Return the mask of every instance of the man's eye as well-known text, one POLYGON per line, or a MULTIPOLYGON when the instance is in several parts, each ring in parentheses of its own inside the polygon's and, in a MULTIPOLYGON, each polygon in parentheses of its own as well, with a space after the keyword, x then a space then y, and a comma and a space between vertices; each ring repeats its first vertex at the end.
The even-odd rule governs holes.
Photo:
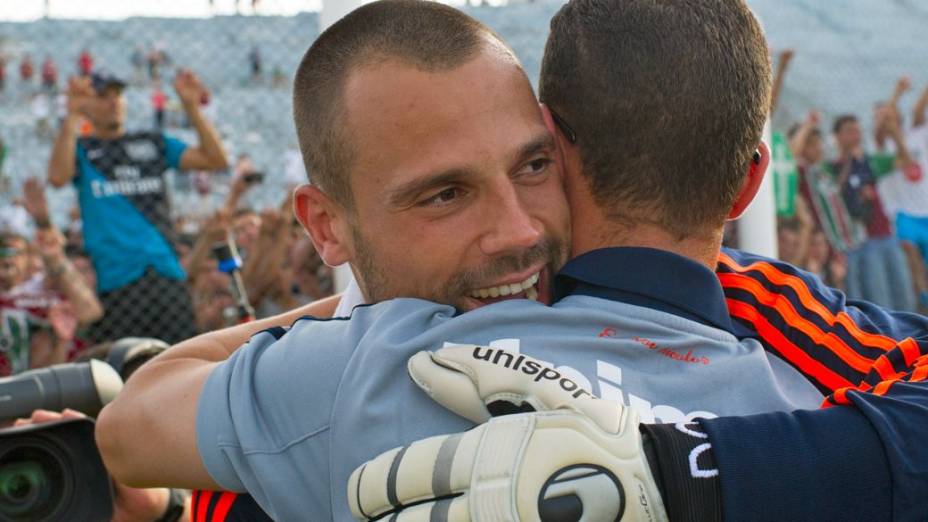
POLYGON ((460 192, 458 188, 448 188, 420 202, 418 206, 428 207, 431 206, 440 206, 451 202, 460 196, 460 192))
POLYGON ((518 175, 527 175, 531 176, 546 173, 553 162, 550 158, 540 157, 529 162, 519 171, 518 175))

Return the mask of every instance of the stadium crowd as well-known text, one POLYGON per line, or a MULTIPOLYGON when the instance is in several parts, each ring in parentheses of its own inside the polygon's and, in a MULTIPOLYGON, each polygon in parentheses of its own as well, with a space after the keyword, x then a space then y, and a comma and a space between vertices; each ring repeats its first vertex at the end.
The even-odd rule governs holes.
MULTIPOLYGON (((779 258, 817 275, 830 286, 843 290, 849 298, 865 300, 895 309, 925 314, 928 310, 928 274, 925 261, 928 256, 928 122, 928 85, 918 93, 911 115, 903 115, 899 108, 900 100, 914 88, 908 77, 901 77, 886 100, 874 100, 872 141, 868 141, 858 115, 846 113, 827 123, 815 108, 810 107, 806 117, 784 129, 773 128, 774 140, 785 143, 785 166, 777 165, 772 168, 793 177, 781 189, 789 199, 785 209, 778 209, 777 225, 779 258), (829 140, 834 144, 835 155, 825 156, 829 140), (867 150, 870 142, 875 150, 867 150)), ((772 116, 777 109, 778 92, 783 86, 794 50, 785 50, 778 54, 771 111, 772 116)), ((726 243, 737 247, 737 230, 729 225, 726 243)))
MULTIPOLYGON (((230 154, 214 124, 217 118, 210 91, 193 71, 179 68, 161 45, 131 50, 132 77, 122 78, 96 65, 92 49, 81 49, 74 59, 74 75, 61 87, 56 63, 48 56, 37 69, 30 54, 0 57, 0 96, 27 96, 35 121, 35 134, 52 151, 46 174, 2 190, 23 194, 0 214, 0 377, 81 358, 127 336, 157 337, 172 343, 254 318, 269 317, 334 293, 333 275, 293 216, 290 195, 272 209, 253 206, 247 195, 266 189, 268 174, 245 153, 230 154), (145 111, 146 106, 127 106, 124 90, 129 86, 146 89, 152 115, 150 131, 126 131, 126 111, 145 111), (51 210, 47 192, 71 184, 78 195, 72 208, 51 210), (168 171, 177 170, 191 190, 176 194, 163 179, 168 171), (181 128, 193 130, 197 142, 188 144, 172 136, 181 128), (67 222, 55 226, 51 214, 67 215, 67 222), (11 80, 6 71, 18 65, 18 80, 11 80), (174 90, 162 84, 170 77, 174 90)), ((826 122, 812 106, 806 118, 788 127, 771 129, 786 146, 786 178, 793 176, 797 191, 790 193, 777 218, 779 258, 815 274, 851 298, 868 300, 895 310, 928 312, 928 85, 913 94, 918 98, 910 115, 901 113, 899 103, 916 88, 903 76, 885 100, 875 101, 871 141, 856 114, 845 114, 826 122), (833 140, 835 153, 827 157, 827 140, 833 140)), ((267 68, 259 48, 253 45, 246 56, 250 83, 261 83, 267 68)), ((772 113, 794 52, 784 50, 777 58, 772 113)), ((275 65, 269 84, 280 87, 287 82, 285 74, 275 65)), ((730 226, 727 245, 738 246, 737 230, 730 226)), ((0 140, 0 174, 6 150, 0 140)))
MULTIPOLYGON (((177 68, 176 101, 161 86, 163 71, 172 61, 157 45, 146 53, 140 46, 132 52, 133 78, 124 80, 94 66, 94 56, 85 48, 75 59, 76 76, 59 90, 56 65, 48 57, 41 67, 41 86, 30 92, 38 132, 54 151, 46 179, 30 178, 21 187, 22 196, 3 212, 0 234, 0 297, 4 317, 0 351, 0 376, 71 360, 88 347, 132 335, 147 335, 173 341, 233 324, 241 319, 232 274, 221 271, 212 251, 217 244, 233 242, 244 261, 240 272, 245 292, 259 319, 332 294, 334 278, 292 216, 289 197, 278 208, 253 209, 245 195, 262 190, 265 176, 245 153, 230 159, 210 121, 210 92, 193 73, 177 68), (123 88, 135 84, 151 85, 152 132, 127 134, 122 125, 126 109, 123 88), (71 184, 74 169, 79 202, 67 211, 69 221, 58 231, 52 224, 45 196, 46 185, 71 184), (185 165, 178 153, 194 150, 169 135, 175 127, 192 127, 214 147, 214 158, 185 165), (100 135, 100 126, 118 125, 103 135, 121 144, 141 139, 159 151, 167 162, 152 162, 141 145, 85 151, 100 135), (160 179, 173 166, 184 173, 192 190, 174 195, 160 179), (118 182, 80 186, 92 173, 113 168, 118 182), (133 208, 98 204, 102 190, 132 200, 133 208), (140 241, 153 229, 166 239, 160 249, 142 248, 140 241), (56 95, 57 139, 46 99, 56 95), (165 304, 180 297, 191 303, 189 309, 165 304), (150 313, 155 300, 164 304, 165 314, 150 313), (169 105, 176 114, 166 120, 164 112, 169 105), (128 225, 136 217, 139 230, 128 225)), ((928 312, 928 123, 928 85, 919 92, 911 116, 900 113, 899 101, 914 88, 903 76, 885 101, 875 101, 872 152, 856 114, 844 114, 826 123, 813 107, 803 121, 772 132, 782 135, 798 190, 788 194, 792 202, 777 217, 779 258, 819 275, 828 285, 844 290, 849 296, 900 310, 928 312), (836 156, 825 157, 827 139, 835 144, 836 156)), ((788 49, 777 56, 772 113, 794 52, 788 49)), ((26 53, 19 58, 19 83, 34 87, 32 58, 26 53)), ((252 81, 261 81, 260 54, 256 46, 247 55, 252 81)), ((737 246, 737 231, 730 226, 726 244, 737 246)), ((0 173, 5 150, 0 143, 0 173)))
POLYGON ((78 61, 78 72, 61 91, 63 111, 55 135, 49 134, 48 143, 52 150, 47 179, 29 178, 22 184, 22 196, 4 210, 0 242, 0 303, 4 315, 0 352, 0 376, 72 360, 95 345, 130 336, 148 336, 176 342, 200 332, 218 329, 245 319, 238 292, 245 294, 259 319, 332 294, 333 277, 291 214, 289 197, 277 208, 254 210, 244 200, 248 192, 260 190, 265 176, 244 153, 230 166, 220 137, 201 109, 210 93, 193 72, 178 69, 175 82, 177 98, 184 111, 184 124, 195 129, 201 143, 193 148, 163 132, 126 132, 124 125, 127 107, 123 92, 128 82, 101 69, 91 70, 93 58, 84 50, 78 61), (69 220, 60 230, 53 225, 46 195, 47 185, 59 187, 73 182, 78 192, 77 204, 67 212, 69 220), (163 177, 169 167, 189 172, 193 191, 173 201, 163 177), (241 270, 222 270, 214 252, 216 245, 232 245, 241 270))

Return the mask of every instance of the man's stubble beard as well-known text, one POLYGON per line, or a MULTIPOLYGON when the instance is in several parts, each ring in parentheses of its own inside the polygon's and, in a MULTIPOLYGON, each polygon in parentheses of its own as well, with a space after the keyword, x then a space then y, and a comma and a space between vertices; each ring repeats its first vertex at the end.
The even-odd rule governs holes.
POLYGON ((547 234, 540 242, 518 254, 499 256, 481 266, 458 273, 435 288, 401 291, 391 284, 390 277, 382 267, 384 263, 380 262, 377 255, 364 238, 358 226, 351 226, 355 250, 355 264, 358 283, 368 303, 375 303, 394 298, 407 297, 424 299, 438 303, 451 305, 460 310, 469 309, 467 297, 473 290, 490 286, 503 276, 515 272, 520 272, 542 261, 547 269, 548 278, 552 278, 565 263, 569 252, 566 242, 547 234))

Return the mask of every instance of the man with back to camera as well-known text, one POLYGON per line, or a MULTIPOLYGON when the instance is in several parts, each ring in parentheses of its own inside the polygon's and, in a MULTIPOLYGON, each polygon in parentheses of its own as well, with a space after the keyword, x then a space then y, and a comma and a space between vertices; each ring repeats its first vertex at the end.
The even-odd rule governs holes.
POLYGON ((155 337, 174 343, 195 334, 192 310, 185 283, 185 275, 173 246, 173 232, 169 212, 168 191, 164 176, 166 169, 217 171, 227 168, 226 155, 215 128, 200 115, 199 100, 206 89, 194 73, 182 69, 177 75, 175 87, 184 108, 198 135, 200 145, 193 147, 160 132, 127 132, 125 128, 126 105, 124 81, 102 70, 87 78, 72 78, 68 86, 68 111, 52 150, 48 171, 49 180, 56 188, 72 181, 77 189, 82 218, 85 247, 93 262, 98 278, 98 289, 105 308, 105 317, 92 328, 94 337, 104 340, 133 335, 155 337), (93 123, 93 135, 78 137, 78 125, 84 116, 93 123))
MULTIPOLYGON (((497 161, 500 156, 481 151, 480 147, 491 151, 487 144, 499 141, 493 140, 492 132, 505 131, 510 136, 531 136, 531 118, 521 117, 511 106, 525 107, 527 112, 527 102, 521 102, 519 97, 515 97, 516 103, 505 103, 498 112, 472 111, 469 113, 455 112, 443 98, 440 103, 426 98, 423 93, 413 90, 423 79, 436 82, 428 92, 435 95, 448 94, 449 99, 460 101, 457 107, 465 107, 477 99, 496 107, 494 104, 505 90, 499 85, 486 86, 497 97, 481 92, 475 93, 474 99, 454 90, 454 86, 473 87, 474 82, 468 80, 474 78, 501 80, 507 77, 506 66, 515 66, 498 42, 485 36, 489 33, 477 31, 482 36, 474 38, 472 25, 457 20, 452 28, 443 27, 439 34, 446 38, 448 34, 455 34, 451 29, 457 30, 462 41, 460 48, 465 50, 463 66, 460 63, 449 71, 429 69, 435 65, 418 57, 413 63, 415 67, 396 65, 382 67, 384 70, 378 71, 378 66, 368 65, 371 70, 362 67, 357 75, 348 75, 345 106, 338 108, 346 112, 349 122, 352 114, 376 114, 363 102, 375 103, 383 117, 381 122, 373 122, 363 130, 370 135, 385 139, 384 150, 371 151, 368 147, 347 151, 348 154, 353 154, 350 195, 357 199, 350 208, 350 213, 343 211, 329 200, 320 200, 318 189, 302 189, 297 209, 312 232, 320 250, 330 263, 338 260, 339 256, 351 257, 352 254, 358 258, 357 271, 362 288, 371 301, 380 299, 396 292, 397 285, 421 285, 410 292, 428 292, 429 286, 440 288, 430 293, 462 308, 472 308, 490 299, 481 297, 485 293, 491 297, 493 293, 512 292, 512 284, 525 283, 516 289, 518 294, 527 293, 544 279, 535 275, 543 271, 540 266, 548 264, 544 258, 557 259, 557 255, 538 255, 538 245, 554 244, 557 240, 542 240, 546 232, 550 238, 565 234, 557 232, 557 224, 550 221, 550 215, 541 218, 549 218, 540 224, 531 223, 532 205, 537 205, 544 196, 550 197, 547 192, 535 193, 530 191, 546 189, 551 180, 546 164, 553 155, 549 148, 541 148, 540 163, 534 161, 532 154, 523 158, 523 161, 501 161, 498 163, 506 168, 495 170, 489 161, 497 161), (395 251, 403 247, 413 254, 435 249, 436 244, 428 244, 432 235, 439 235, 438 231, 453 224, 457 238, 469 237, 471 230, 463 226, 471 222, 454 220, 470 216, 469 213, 506 212, 510 222, 495 226, 514 227, 520 225, 504 237, 499 234, 477 235, 478 238, 486 242, 476 242, 477 247, 491 251, 493 255, 476 256, 477 250, 464 250, 470 259, 461 260, 480 266, 482 270, 465 269, 460 275, 448 278, 447 273, 434 276, 427 282, 417 281, 416 278, 398 280, 391 278, 392 275, 403 274, 400 270, 416 270, 408 265, 416 255, 402 256, 395 251), (417 170, 393 168, 401 159, 385 155, 383 151, 395 151, 400 156, 403 152, 402 142, 416 143, 420 151, 444 142, 438 141, 440 133, 452 130, 450 137, 460 136, 460 142, 452 142, 471 154, 463 155, 462 158, 478 157, 489 165, 482 171, 478 168, 469 170, 466 169, 435 168, 436 175, 410 176, 424 179, 391 179, 388 173, 417 170), (386 238, 393 238, 390 227, 404 226, 410 228, 417 223, 420 229, 429 228, 416 238, 423 244, 391 246, 386 238), (393 79, 392 88, 383 87, 391 93, 408 93, 414 99, 424 102, 410 113, 405 100, 395 100, 395 97, 377 96, 377 89, 365 89, 365 85, 387 86, 386 79, 393 79), (382 192, 369 195, 358 189, 364 182, 390 184, 382 192), (518 202, 530 207, 528 212, 517 212, 519 204, 507 208, 505 205, 512 205, 512 198, 521 191, 536 197, 524 197, 518 202), (512 243, 500 252, 512 252, 515 256, 492 252, 491 246, 499 245, 502 237, 512 243), (383 210, 371 202, 383 193, 387 195, 381 206, 397 205, 383 210), (396 257, 397 265, 382 262, 372 263, 374 256, 378 261, 396 257), (403 125, 402 123, 419 121, 423 129, 415 129, 413 125, 403 125), (364 74, 374 75, 365 79, 369 81, 351 83, 364 74), (407 112, 391 111, 393 107, 386 102, 395 101, 397 107, 407 112), (473 149, 467 149, 468 146, 476 147, 483 155, 472 155, 473 149), (441 276, 449 282, 436 285, 435 281, 441 282, 441 276), (421 138, 428 137, 436 141, 432 143, 421 138), (397 120, 401 116, 408 116, 409 120, 397 120), (387 77, 382 78, 374 74, 376 71, 387 77), (410 193, 419 197, 403 198, 410 193), (526 232, 533 229, 535 238, 526 232), (434 89, 435 86, 447 87, 447 89, 434 89), (429 118, 422 118, 422 114, 429 114, 429 118), (526 121, 517 126, 514 122, 526 121), (391 214, 401 214, 400 217, 391 216, 391 214), (361 253, 354 250, 369 250, 361 253), (392 134, 382 132, 389 129, 392 134), (505 184, 503 178, 510 178, 505 184), (397 205, 406 202, 408 206, 397 205), (439 223, 445 217, 446 223, 439 223), (508 114, 508 119, 500 116, 508 114), (381 234, 370 234, 373 231, 381 234)), ((255 337, 250 346, 236 353, 229 362, 220 366, 206 386, 208 394, 213 383, 222 383, 228 371, 238 379, 240 371, 250 375, 250 366, 255 363, 258 373, 253 375, 257 384, 272 375, 276 378, 273 389, 260 388, 260 393, 252 394, 245 385, 243 397, 255 398, 260 403, 243 418, 236 413, 236 419, 243 421, 248 417, 259 419, 261 430, 272 426, 285 432, 274 435, 275 441, 269 442, 261 439, 261 433, 246 433, 251 428, 242 426, 219 431, 230 438, 219 442, 224 452, 219 459, 222 463, 211 459, 216 456, 212 442, 201 444, 201 450, 214 452, 212 456, 205 456, 214 472, 225 464, 235 468, 235 471, 223 469, 223 478, 230 479, 236 473, 250 473, 253 470, 263 469, 262 455, 273 461, 274 474, 265 474, 260 482, 252 482, 250 478, 240 479, 249 483, 250 491, 263 500, 276 507, 277 511, 272 514, 286 520, 310 512, 323 518, 332 505, 341 518, 346 515, 343 502, 344 492, 338 490, 350 469, 345 469, 339 461, 356 459, 356 464, 361 461, 346 454, 364 451, 358 448, 368 445, 386 448, 391 446, 387 438, 395 438, 399 444, 410 441, 410 431, 421 429, 432 432, 447 431, 456 424, 465 425, 459 418, 452 417, 445 410, 438 410, 408 383, 396 379, 396 372, 401 372, 406 359, 411 352, 390 344, 404 338, 404 332, 420 331, 434 320, 436 329, 449 328, 456 324, 471 335, 477 335, 474 331, 486 336, 482 343, 497 338, 490 331, 504 324, 517 330, 521 320, 530 320, 525 315, 530 315, 537 331, 537 324, 551 323, 557 316, 548 316, 555 310, 563 311, 575 303, 594 299, 599 307, 621 306, 623 313, 635 316, 636 312, 650 317, 636 316, 644 321, 633 326, 638 340, 628 338, 624 328, 601 326, 589 333, 588 343, 613 342, 609 356, 636 356, 634 350, 651 350, 649 345, 642 344, 644 330, 648 330, 643 324, 650 322, 653 329, 654 323, 669 319, 679 329, 682 324, 706 334, 710 330, 724 332, 716 323, 730 323, 717 281, 716 283, 711 271, 708 272, 711 280, 710 285, 705 278, 705 266, 714 266, 718 255, 718 245, 714 246, 714 254, 711 240, 698 237, 704 234, 696 234, 678 242, 678 234, 672 234, 674 241, 667 241, 667 232, 662 227, 669 226, 664 223, 640 225, 633 220, 629 226, 639 233, 631 236, 619 234, 615 237, 597 238, 595 231, 608 232, 615 223, 596 215, 596 205, 573 206, 577 225, 574 229, 574 249, 576 254, 588 249, 591 252, 579 259, 589 263, 597 242, 614 242, 613 244, 637 244, 638 246, 663 247, 661 250, 687 250, 691 259, 701 259, 701 262, 678 259, 682 257, 652 251, 652 249, 623 249, 619 252, 610 252, 618 258, 626 257, 621 265, 625 269, 618 272, 629 272, 649 282, 650 285, 635 284, 635 281, 623 281, 623 286, 627 289, 612 288, 609 297, 627 302, 623 303, 598 299, 590 295, 575 295, 565 300, 555 309, 547 309, 522 302, 512 301, 494 307, 488 307, 446 323, 448 308, 432 309, 434 312, 424 312, 421 317, 405 307, 423 304, 415 301, 398 301, 392 304, 400 308, 395 312, 403 317, 381 315, 378 310, 387 310, 386 304, 355 310, 353 325, 359 321, 381 333, 378 339, 371 338, 365 341, 378 344, 376 357, 366 352, 374 346, 362 344, 352 356, 351 350, 355 349, 352 342, 351 350, 329 347, 329 343, 317 341, 326 334, 315 327, 338 329, 346 327, 344 322, 315 323, 310 321, 298 322, 280 344, 287 345, 287 340, 298 344, 300 338, 307 340, 309 332, 300 333, 304 329, 317 330, 309 344, 327 345, 325 351, 312 352, 314 369, 302 367, 297 370, 293 365, 299 363, 298 356, 287 357, 294 354, 302 355, 295 347, 263 350, 267 344, 283 333, 282 328, 255 337), (688 292, 674 292, 673 284, 668 285, 671 288, 649 289, 649 286, 659 286, 641 275, 649 265, 655 271, 649 274, 653 278, 658 271, 666 276, 674 272, 671 269, 679 270, 682 274, 673 283, 682 287, 683 283, 690 283, 689 294, 698 294, 697 288, 704 288, 707 294, 713 294, 716 304, 709 299, 697 303, 688 300, 688 292), (336 397, 336 400, 358 400, 358 404, 337 404, 331 412, 328 410, 320 416, 326 420, 315 426, 315 430, 305 431, 307 425, 319 421, 315 412, 306 409, 326 406, 312 403, 314 400, 324 404, 331 392, 325 390, 327 379, 338 381, 344 369, 344 378, 340 386, 346 386, 344 393, 336 397), (327 480, 316 480, 302 488, 294 486, 294 476, 310 481, 312 477, 307 476, 310 470, 327 470, 329 460, 321 455, 330 454, 332 461, 338 462, 332 471, 331 487, 327 480), (300 413, 286 415, 286 421, 265 400, 274 400, 275 405, 286 406, 286 401, 272 398, 282 393, 285 397, 306 397, 300 401, 300 413), (375 433, 352 433, 352 426, 383 426, 375 433), (400 403, 407 407, 399 412, 399 420, 392 416, 396 411, 383 407, 386 402, 400 403), (375 357, 364 372, 358 373, 356 365, 363 358, 375 357), (335 414, 335 411, 355 410, 358 414, 345 419, 335 414), (303 459, 288 455, 288 452, 307 450, 309 453, 303 459), (299 490, 299 499, 283 498, 287 491, 299 490), (287 359, 288 368, 274 368, 280 357, 287 359), (301 393, 288 388, 289 393, 280 389, 292 386, 307 386, 301 393), (385 380, 381 375, 370 375, 374 371, 394 376, 393 380, 385 380), (299 509, 287 503, 299 500, 307 502, 299 509), (527 306, 530 314, 518 315, 518 307, 527 306), (625 343, 623 353, 612 353, 617 345, 625 343), (492 324, 475 326, 488 318, 493 321, 492 324), (359 447, 345 448, 349 440, 359 447), (409 327, 409 322, 421 321, 416 327, 409 327), (604 226, 591 228, 590 223, 598 223, 604 226), (390 324, 390 328, 376 329, 384 324, 390 324), (395 399, 387 402, 386 395, 395 399), (603 338, 596 335, 608 332, 603 338), (429 424, 442 424, 442 426, 430 426, 429 424), (300 376, 288 379, 288 375, 300 376), (293 468, 299 465, 299 473, 293 468), (247 456, 238 451, 242 448, 247 456), (372 397, 386 396, 376 400, 372 397), (347 429, 350 435, 341 431, 347 429), (330 493, 325 489, 334 488, 330 493), (333 425, 327 424, 331 418, 333 425), (351 356, 350 361, 343 360, 351 356)), ((151 364, 144 379, 137 378, 128 386, 131 391, 118 400, 102 417, 99 437, 104 454, 113 471, 119 476, 130 477, 134 482, 175 481, 188 485, 213 485, 204 470, 193 470, 191 465, 199 457, 195 447, 190 444, 193 413, 188 389, 198 389, 214 366, 203 361, 193 364, 190 360, 163 358, 159 364, 151 364), (157 460, 144 455, 144 448, 131 448, 117 438, 109 438, 123 431, 127 442, 132 436, 117 427, 145 429, 151 440, 167 440, 161 438, 170 433, 174 442, 166 453, 166 444, 153 444, 160 449, 157 460), (157 391, 151 386, 158 372, 171 373, 171 378, 180 377, 179 380, 188 382, 182 396, 172 395, 167 401, 166 396, 170 394, 167 386, 157 391), (143 410, 154 413, 152 406, 165 401, 171 404, 176 414, 172 421, 176 421, 165 429, 164 420, 143 410), (120 457, 132 454, 135 459, 125 459, 120 457), (187 419, 180 423, 178 416, 187 419), (145 381, 150 381, 147 390, 145 381)), ((760 408, 754 411, 771 411, 776 409, 792 409, 795 406, 816 407, 823 397, 810 382, 815 382, 823 387, 838 385, 856 378, 850 369, 836 370, 841 364, 834 363, 828 371, 818 375, 819 381, 810 381, 811 370, 803 375, 775 359, 768 359, 755 351, 753 357, 743 355, 728 360, 725 349, 707 354, 697 354, 699 357, 706 357, 713 364, 725 367, 727 360, 733 364, 759 364, 754 369, 767 368, 765 377, 750 381, 756 395, 745 399, 745 404, 734 405, 730 403, 730 397, 718 398, 721 404, 717 405, 723 415, 725 410, 739 407, 760 408), (777 388, 777 383, 788 383, 784 388, 790 391, 759 393, 757 390, 769 385, 777 388), (779 406, 772 405, 772 402, 784 401, 779 406), (842 371, 842 375, 830 375, 842 371), (749 402, 756 401, 752 406, 749 402)), ((739 107, 731 101, 758 99, 764 101, 767 87, 745 85, 743 79, 739 85, 736 78, 740 75, 730 75, 736 87, 752 92, 740 98, 728 90, 714 90, 695 81, 679 88, 705 89, 732 104, 732 107, 722 106, 732 111, 753 116, 748 123, 740 124, 747 127, 740 136, 740 147, 720 143, 717 147, 728 147, 711 156, 718 162, 718 158, 733 158, 725 169, 732 177, 732 165, 740 167, 739 172, 750 171, 749 182, 746 182, 743 173, 729 184, 729 202, 715 201, 717 216, 702 217, 710 222, 716 218, 720 223, 727 215, 737 216, 752 196, 752 187, 756 188, 764 162, 763 154, 756 165, 752 166, 751 154, 760 136, 760 124, 763 122, 763 110, 756 114, 750 110, 751 104, 741 101, 739 107), (740 150, 740 161, 735 159, 733 149, 740 150)), ((376 6, 360 9, 342 25, 333 26, 314 46, 319 54, 327 45, 351 45, 346 23, 361 24, 361 29, 368 27, 362 23, 378 16, 389 16, 389 9, 408 4, 403 2, 384 2, 376 6)), ((661 396, 661 390, 648 390, 651 385, 658 388, 663 384, 647 380, 649 373, 647 369, 638 376, 629 371, 630 366, 619 364, 617 360, 603 363, 613 380, 611 382, 622 385, 622 390, 630 396, 647 396, 644 391, 654 392, 652 396, 661 396), (614 379, 625 370, 622 383, 617 383, 614 379)), ((740 4, 728 14, 746 25, 746 27, 737 26, 750 33, 753 31, 756 40, 752 48, 753 53, 745 52, 739 56, 745 63, 740 64, 757 71, 756 77, 767 78, 770 71, 766 69, 766 50, 759 30, 740 4)), ((581 202, 584 197, 590 197, 588 191, 583 195, 584 182, 580 179, 578 166, 581 164, 574 149, 573 155, 567 153, 568 193, 581 202)), ((229 412, 222 402, 229 400, 226 394, 203 396, 200 415, 216 416, 205 420, 207 423, 229 412)), ((565 128, 573 126, 571 131, 559 134, 559 140, 568 135, 584 145, 584 119, 566 110, 557 111, 563 118, 565 128)), ((676 353, 672 349, 669 352, 657 352, 656 359, 647 364, 655 364, 669 372, 687 374, 687 370, 676 370, 677 367, 671 365, 682 363, 680 360, 664 353, 676 353)), ((465 335, 451 334, 453 338, 431 329, 416 341, 431 346, 442 341, 426 338, 428 335, 453 341, 469 342, 465 335)), ((522 347, 548 358, 543 340, 520 336, 522 347)), ((597 360, 587 360, 586 364, 570 362, 574 367, 581 367, 588 371, 576 370, 594 381, 602 372, 589 371, 589 365, 597 360)), ((737 260, 725 259, 727 270, 737 280, 743 270, 737 260)), ((692 25, 681 22, 682 30, 691 30, 700 21, 695 13, 679 18, 692 25)), ((332 70, 309 61, 314 56, 312 50, 304 64, 312 63, 313 67, 307 65, 307 70, 319 71, 319 74, 332 74, 332 70)), ((605 285, 588 282, 578 284, 580 294, 595 294, 595 287, 605 285)), ((566 270, 579 270, 571 275, 575 279, 587 277, 583 274, 588 272, 574 262, 566 270)), ((429 40, 422 35, 429 34, 426 30, 430 26, 412 26, 420 42, 429 40)), ((693 163, 693 150, 679 151, 680 156, 674 160, 693 163)), ((728 113, 716 116, 719 120, 710 120, 702 125, 711 125, 720 121, 739 121, 728 113)), ((320 121, 319 118, 308 118, 313 113, 300 113, 298 101, 297 121, 320 121)), ((693 409, 685 404, 677 402, 677 406, 686 406, 686 410, 669 405, 659 411, 671 413, 672 409, 682 412, 693 409)), ((645 140, 649 137, 654 141, 654 134, 665 131, 653 127, 641 127, 651 133, 644 132, 645 140)), ((595 313, 585 309, 583 318, 575 318, 577 323, 592 320, 595 313)), ((715 341, 720 348, 725 342, 724 338, 703 339, 707 347, 715 341)), ((385 26, 384 31, 397 37, 402 33, 394 26, 385 26)), ((527 82, 523 81, 516 83, 516 91, 528 91, 527 82)), ((718 101, 708 96, 703 110, 715 109, 711 102, 718 101)), ((463 255, 447 256, 444 260, 451 265, 463 255)), ((766 289, 749 287, 740 289, 745 292, 763 292, 766 289)), ((648 143, 632 143, 626 146, 647 148, 648 143)), ((558 204, 556 199, 546 201, 549 210, 558 204)), ((709 206, 699 207, 694 213, 708 212, 709 206)), ((502 154, 502 159, 508 160, 508 156, 519 158, 518 154, 502 154)), ((241 390, 237 386, 230 387, 238 397, 241 390)), ((559 249, 547 247, 542 250, 556 253, 559 249)), ((366 136, 358 137, 363 143, 376 143, 375 140, 363 141, 366 136)), ((674 208, 678 215, 689 208, 674 208)), ((334 191, 336 188, 322 184, 327 191, 334 191)), ((540 283, 541 295, 547 285, 544 282, 540 283)), ((441 20, 432 20, 432 26, 442 24, 441 20)), ((699 223, 699 220, 682 220, 684 223, 699 223)), ((532 150, 533 147, 519 147, 516 150, 532 150)), ((309 152, 310 159, 319 160, 312 155, 318 151, 309 152)), ((703 49, 711 57, 719 58, 708 50, 703 49)), ((642 80, 630 75, 630 82, 642 80)), ((436 252, 439 259, 448 252, 436 252)), ((695 382, 696 387, 706 385, 705 382, 695 382)), ((304 92, 315 95, 319 93, 306 89, 304 92)), ((242 405, 233 399, 233 408, 242 405)), ((705 179, 693 180, 693 183, 704 183, 705 179)), ((532 145, 532 139, 523 140, 528 145, 532 145)), ((822 505, 825 510, 830 507, 825 501, 822 505)), ((589 162, 585 158, 582 164, 585 168, 589 162)), ((833 452, 845 449, 840 447, 833 448, 833 452)), ((695 115, 691 117, 698 122, 702 121, 695 115)), ((694 149, 705 144, 692 144, 694 149)), ((311 349, 303 343, 303 351, 311 349)), ((447 135, 441 135, 442 141, 449 138, 447 135)), ((330 136, 318 137, 321 142, 330 136)), ((659 209, 661 201, 653 202, 659 209)), ((597 382, 603 388, 603 378, 597 382)), ((686 391, 698 395, 692 388, 686 391)), ((687 194, 685 187, 681 187, 681 192, 687 194)), ((621 322, 623 319, 620 315, 615 320, 621 322)), ((669 23, 667 20, 659 19, 661 23, 669 23)), ((648 173, 654 174, 653 165, 648 173)), ((648 338, 654 343, 655 335, 648 338)), ((222 480, 223 485, 233 484, 222 480)), ((408 62, 411 58, 401 55, 408 62)), ((512 139, 511 142, 518 143, 520 140, 512 139)), ((752 343, 737 346, 753 346, 752 343)), ((380 22, 372 26, 383 26, 380 22)), ((616 284, 615 281, 606 282, 608 284, 616 284)), ((832 414, 829 420, 839 414, 832 414)), ((758 102, 758 107, 766 105, 758 102)), ((562 276, 572 272, 562 272, 562 276)), ((663 383, 666 387, 673 383, 663 383)), ((666 398, 667 390, 662 390, 666 398)), ((323 475, 330 478, 327 471, 323 475)), ((732 134, 739 135, 731 129, 732 134)))

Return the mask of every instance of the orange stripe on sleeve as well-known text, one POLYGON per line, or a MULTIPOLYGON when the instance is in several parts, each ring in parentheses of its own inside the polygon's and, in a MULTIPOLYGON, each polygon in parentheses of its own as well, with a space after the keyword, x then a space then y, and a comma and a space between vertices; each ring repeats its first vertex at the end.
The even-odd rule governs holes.
POLYGON ((201 491, 199 495, 196 508, 197 514, 195 522, 206 522, 206 517, 209 503, 213 492, 208 490, 206 491, 201 491))
POLYGON ((873 368, 879 375, 881 380, 884 381, 892 379, 904 374, 907 372, 897 372, 889 360, 885 355, 881 355, 873 364, 873 368))
POLYGON ((845 387, 854 386, 851 382, 813 358, 807 353, 800 349, 769 323, 757 309, 745 303, 727 298, 728 309, 733 316, 750 322, 758 333, 786 360, 795 365, 804 373, 812 377, 829 389, 834 390, 845 387))
MULTIPOLYGON (((813 323, 809 321, 796 312, 792 302, 787 297, 769 291, 759 282, 749 277, 737 274, 717 274, 724 287, 741 289, 753 295, 761 305, 776 310, 789 326, 804 333, 815 343, 824 347, 833 353, 846 364, 855 370, 863 374, 867 374, 875 361, 862 355, 850 347, 839 337, 831 333, 826 333, 813 323)), ((729 297, 728 302, 739 302, 729 297)))
POLYGON ((885 395, 893 384, 899 380, 897 377, 893 379, 887 380, 881 382, 876 385, 873 391, 873 394, 883 396, 881 395, 885 395))
POLYGON ((225 522, 227 516, 234 502, 238 496, 237 494, 230 492, 223 492, 215 507, 211 521, 212 522, 225 522))
POLYGON ((910 337, 901 341, 898 345, 903 354, 905 364, 908 368, 914 366, 915 362, 921 355, 921 350, 915 340, 910 337))
MULTIPOLYGON (((848 405, 849 403, 846 395, 850 388, 842 388, 833 393, 833 400, 835 404, 848 405)), ((827 402, 823 406, 825 407, 830 406, 827 402)))
POLYGON ((913 373, 909 381, 913 382, 917 382, 925 380, 928 376, 928 366, 921 366, 916 369, 913 373))
POLYGON ((891 338, 883 335, 864 332, 846 312, 833 313, 824 305, 814 297, 806 283, 799 277, 782 272, 773 265, 765 262, 756 262, 745 267, 740 265, 724 253, 720 253, 718 261, 736 272, 742 273, 754 270, 758 271, 774 284, 782 286, 788 286, 794 290, 803 306, 820 317, 830 325, 840 324, 858 341, 862 344, 887 351, 895 347, 897 342, 891 338))

